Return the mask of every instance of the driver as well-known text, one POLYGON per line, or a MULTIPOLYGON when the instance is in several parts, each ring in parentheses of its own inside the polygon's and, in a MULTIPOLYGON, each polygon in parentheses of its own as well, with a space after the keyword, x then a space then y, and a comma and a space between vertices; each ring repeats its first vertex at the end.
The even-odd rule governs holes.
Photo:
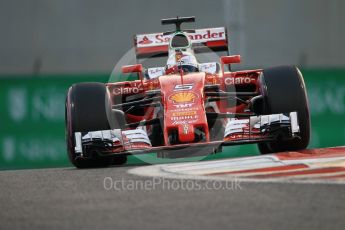
POLYGON ((198 63, 194 55, 190 52, 178 50, 175 50, 169 57, 167 62, 166 69, 166 74, 176 73, 182 69, 184 73, 199 72, 198 63))

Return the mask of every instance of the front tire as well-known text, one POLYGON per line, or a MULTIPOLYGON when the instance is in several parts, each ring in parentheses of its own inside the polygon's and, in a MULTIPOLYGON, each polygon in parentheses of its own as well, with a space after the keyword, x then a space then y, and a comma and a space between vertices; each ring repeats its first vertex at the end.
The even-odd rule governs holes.
POLYGON ((264 97, 263 108, 263 114, 272 114, 287 113, 296 111, 297 112, 300 129, 300 138, 295 138, 291 140, 279 140, 272 142, 258 144, 259 149, 262 154, 285 151, 292 151, 301 150, 307 148, 310 140, 310 118, 309 107, 305 85, 302 74, 296 66, 284 66, 280 67, 276 67, 263 70, 263 72, 260 77, 260 87, 264 97))
POLYGON ((126 163, 125 156, 118 160, 108 157, 106 158, 93 155, 89 158, 83 158, 77 157, 74 148, 75 145, 74 132, 85 132, 101 130, 109 130, 110 128, 107 116, 107 104, 108 100, 106 100, 107 92, 106 86, 102 83, 78 83, 80 84, 75 84, 69 88, 66 100, 65 109, 65 119, 66 137, 68 157, 73 165, 78 168, 85 168, 106 167, 112 164, 126 163))

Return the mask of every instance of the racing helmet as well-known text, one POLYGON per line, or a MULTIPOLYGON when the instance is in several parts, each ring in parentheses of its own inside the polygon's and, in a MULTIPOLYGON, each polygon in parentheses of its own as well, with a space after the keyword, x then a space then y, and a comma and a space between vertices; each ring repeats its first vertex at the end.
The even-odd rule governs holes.
POLYGON ((186 73, 195 72, 199 72, 198 63, 194 55, 190 52, 178 50, 175 50, 175 51, 171 53, 168 59, 166 67, 166 72, 174 72, 177 70, 184 70, 182 71, 186 73))

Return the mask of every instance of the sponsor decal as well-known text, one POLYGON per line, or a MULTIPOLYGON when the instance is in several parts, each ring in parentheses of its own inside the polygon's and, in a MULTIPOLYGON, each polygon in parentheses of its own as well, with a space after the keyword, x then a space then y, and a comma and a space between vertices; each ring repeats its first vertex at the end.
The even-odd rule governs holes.
POLYGON ((121 95, 132 94, 136 94, 143 90, 142 85, 141 83, 137 84, 136 84, 131 87, 122 87, 114 88, 113 90, 113 94, 116 95, 121 95))
POLYGON ((225 81, 225 85, 231 85, 248 84, 255 83, 256 81, 256 79, 255 78, 247 77, 227 77, 226 79, 225 77, 224 83, 225 81))
POLYGON ((179 103, 188 103, 195 102, 193 101, 197 98, 197 94, 194 94, 196 93, 189 91, 191 92, 179 92, 172 94, 169 98, 169 100, 174 101, 172 102, 176 104, 179 103))
POLYGON ((141 45, 150 44, 154 42, 152 41, 146 36, 145 35, 142 39, 142 40, 139 41, 138 44, 143 44, 141 45))
POLYGON ((184 124, 183 127, 183 132, 184 134, 188 134, 189 130, 189 125, 188 124, 184 124))
POLYGON ((148 68, 148 74, 150 79, 152 79, 156 78, 165 74, 165 68, 163 67, 157 67, 155 68, 148 68))
POLYGON ((186 111, 182 112, 175 112, 171 115, 175 117, 181 116, 185 116, 196 115, 197 112, 195 111, 186 111))
POLYGON ((189 120, 193 120, 198 119, 198 115, 189 115, 187 116, 172 117, 171 116, 171 120, 174 121, 189 120))
POLYGON ((217 71, 217 63, 215 62, 211 62, 213 63, 205 63, 199 64, 199 68, 201 72, 207 72, 205 73, 215 74, 217 71))
POLYGON ((199 107, 192 108, 188 107, 189 108, 178 108, 170 110, 171 112, 175 112, 190 111, 195 111, 199 110, 199 107))
POLYGON ((201 31, 198 33, 193 34, 189 35, 189 38, 192 40, 200 40, 217 39, 221 39, 219 38, 225 39, 225 31, 214 31, 214 32, 209 29, 208 30, 202 31, 201 31))
POLYGON ((175 109, 182 109, 191 108, 192 107, 194 103, 185 103, 183 104, 175 104, 173 105, 177 108, 175 109))
MULTIPOLYGON (((221 27, 219 28, 199 29, 194 32, 196 33, 191 33, 187 36, 191 39, 192 43, 201 43, 209 41, 227 40, 226 39, 225 28, 221 27)), ((164 36, 163 33, 156 33, 154 34, 147 34, 137 35, 137 47, 146 47, 155 46, 168 45, 171 38, 171 36, 164 36)))
POLYGON ((162 68, 149 68, 148 71, 149 75, 161 74, 162 72, 162 68))
POLYGON ((197 119, 193 119, 195 120, 177 120, 172 122, 172 125, 176 125, 187 124, 191 124, 197 122, 197 119))
POLYGON ((175 85, 174 90, 175 91, 191 90, 193 89, 193 84, 194 86, 193 82, 192 84, 175 85))
POLYGON ((173 113, 173 115, 174 116, 170 117, 170 121, 171 120, 173 125, 185 124, 189 124, 194 123, 197 121, 198 121, 199 117, 197 114, 197 111, 193 110, 195 111, 191 111, 179 112, 173 113))

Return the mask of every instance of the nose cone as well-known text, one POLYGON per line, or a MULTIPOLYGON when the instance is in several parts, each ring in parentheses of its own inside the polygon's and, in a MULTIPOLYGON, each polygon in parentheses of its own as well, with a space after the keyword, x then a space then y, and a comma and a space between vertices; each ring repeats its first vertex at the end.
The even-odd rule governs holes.
POLYGON ((192 143, 196 140, 195 135, 195 129, 201 129, 208 133, 205 134, 207 140, 209 140, 207 119, 205 114, 204 101, 204 95, 205 73, 192 73, 183 76, 183 82, 181 82, 181 76, 177 75, 169 75, 160 77, 159 79, 161 87, 164 104, 164 137, 166 145, 178 144, 169 142, 169 135, 173 135, 177 134, 177 138, 178 143, 192 143))
POLYGON ((194 126, 189 124, 185 124, 178 126, 178 138, 180 142, 185 143, 192 143, 194 140, 195 139, 194 126))

